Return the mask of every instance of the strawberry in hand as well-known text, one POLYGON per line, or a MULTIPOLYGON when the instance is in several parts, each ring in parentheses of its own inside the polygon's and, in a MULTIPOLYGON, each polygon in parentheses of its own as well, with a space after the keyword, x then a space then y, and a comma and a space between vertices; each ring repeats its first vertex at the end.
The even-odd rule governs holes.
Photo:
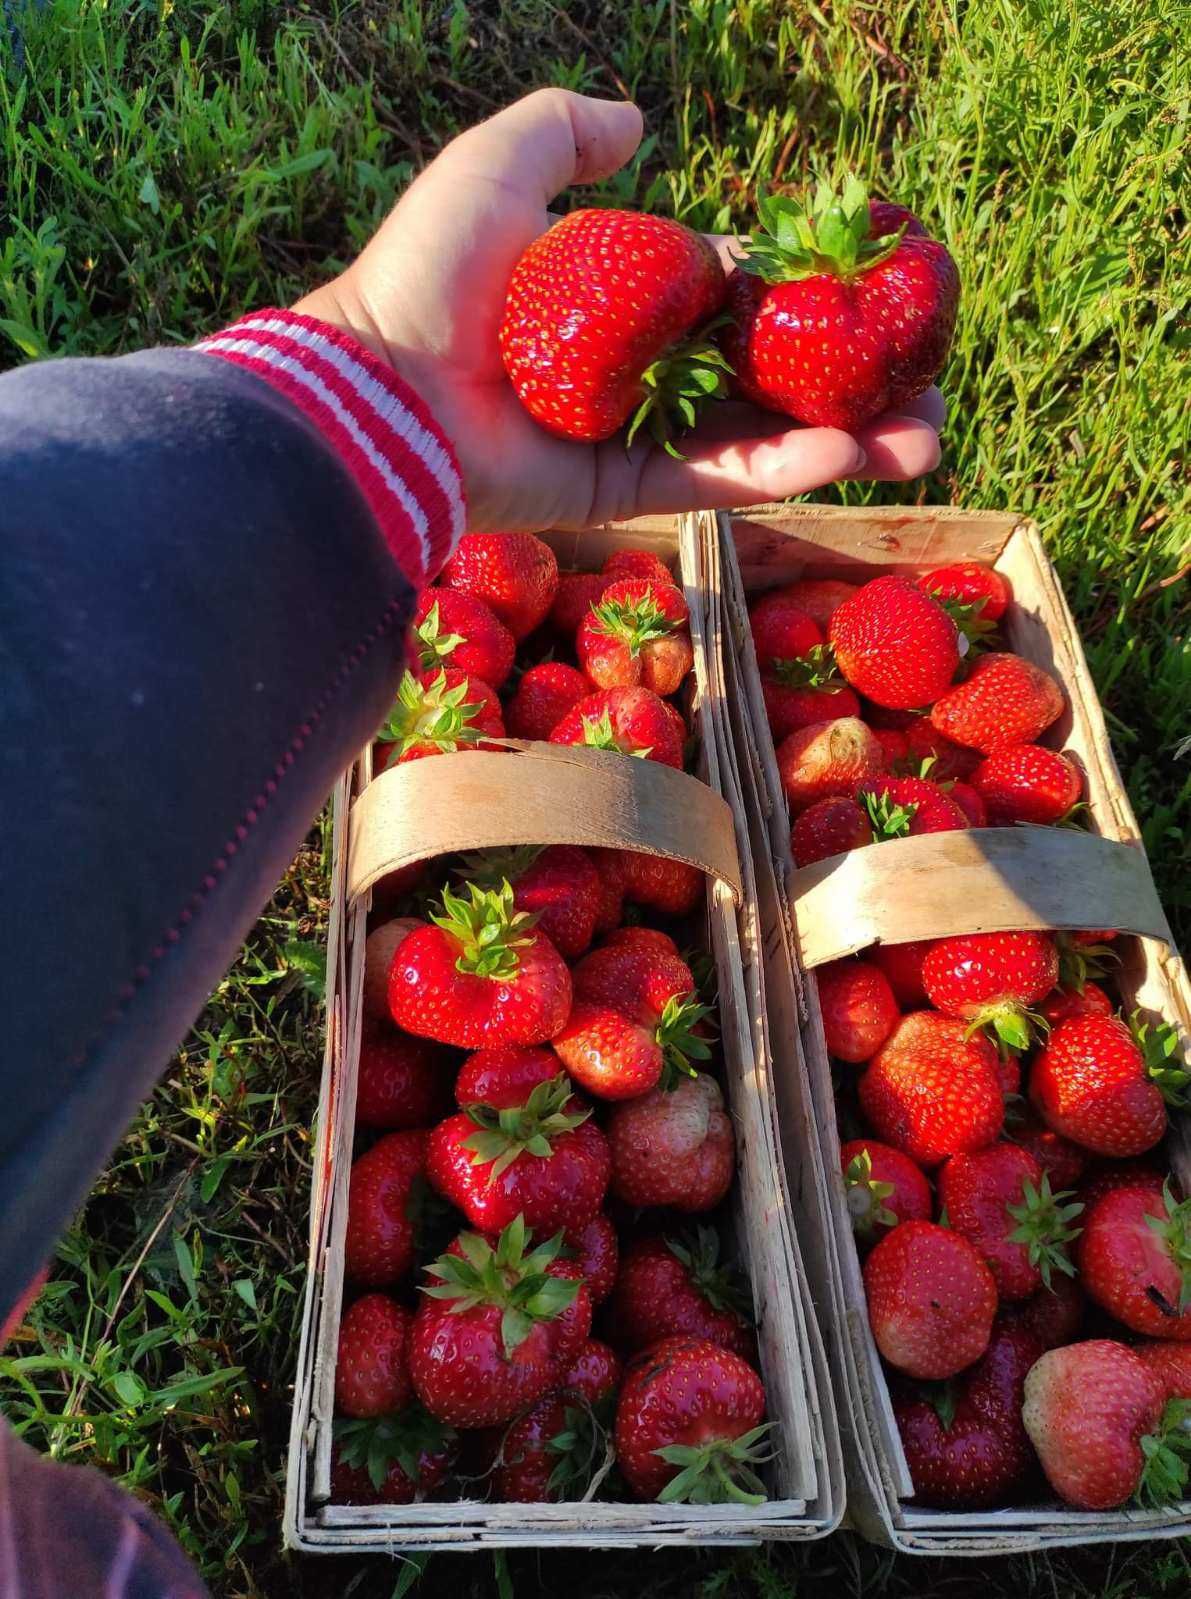
POLYGON ((681 592, 670 580, 664 584, 628 577, 612 584, 589 610, 577 632, 576 651, 580 666, 599 689, 643 686, 664 697, 677 692, 694 662, 688 623, 689 610, 681 592))

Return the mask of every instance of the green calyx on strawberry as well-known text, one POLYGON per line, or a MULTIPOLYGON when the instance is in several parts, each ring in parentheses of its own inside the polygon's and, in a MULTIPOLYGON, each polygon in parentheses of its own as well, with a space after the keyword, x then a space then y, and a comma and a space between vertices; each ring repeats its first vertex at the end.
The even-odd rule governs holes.
POLYGON ((711 335, 728 320, 720 317, 707 324, 690 338, 672 347, 647 367, 640 376, 645 395, 629 422, 625 442, 626 450, 644 425, 654 439, 675 459, 684 459, 671 440, 676 422, 687 428, 695 427, 700 410, 710 401, 727 397, 732 369, 711 335))
POLYGON ((676 1237, 666 1236, 664 1240, 667 1249, 686 1269, 693 1285, 715 1310, 735 1312, 752 1325, 753 1311, 751 1297, 736 1274, 720 1260, 720 1239, 714 1228, 699 1225, 694 1231, 676 1237))
POLYGON ((829 644, 814 645, 804 656, 787 659, 775 659, 768 668, 782 686, 793 688, 823 688, 842 681, 837 670, 833 650, 829 644))
POLYGON ((523 1106, 501 1109, 482 1103, 467 1105, 465 1113, 478 1129, 462 1142, 472 1153, 472 1165, 490 1164, 489 1184, 493 1183, 522 1153, 548 1159, 553 1152, 552 1138, 580 1127, 592 1113, 590 1108, 569 1113, 566 1107, 574 1098, 574 1084, 564 1072, 556 1077, 536 1085, 523 1106))
POLYGON ((756 1506, 766 1501, 765 1486, 755 1469, 773 1458, 772 1452, 762 1452, 761 1444, 773 1424, 763 1423, 734 1439, 714 1439, 700 1445, 668 1445, 654 1451, 665 1463, 682 1468, 658 1494, 658 1502, 699 1504, 732 1503, 756 1506))
POLYGON ((423 670, 428 671, 441 664, 465 641, 462 634, 442 632, 440 605, 436 602, 414 629, 414 635, 423 670))
POLYGON ((364 1420, 336 1418, 332 1426, 339 1461, 351 1469, 365 1469, 374 1488, 381 1491, 392 1464, 396 1463, 416 1488, 419 1480, 421 1461, 427 1456, 445 1454, 453 1448, 457 1435, 453 1429, 436 1420, 420 1404, 413 1402, 397 1413, 364 1420))
POLYGON ((919 808, 915 802, 901 803, 893 800, 887 789, 879 792, 872 789, 864 789, 858 796, 872 826, 875 842, 886 841, 909 836, 911 824, 919 808))
POLYGON ((693 994, 674 996, 667 1000, 656 1029, 655 1038, 662 1051, 664 1063, 659 1085, 662 1089, 672 1089, 682 1076, 697 1077, 698 1071, 692 1062, 709 1060, 712 1052, 707 1040, 695 1029, 706 1024, 712 1013, 710 1007, 704 1004, 693 994))
POLYGON ((626 751, 613 728, 608 710, 604 710, 598 718, 582 717, 583 735, 582 743, 588 747, 629 754, 635 758, 647 759, 651 754, 652 746, 634 749, 626 751))
POLYGON ((1108 943, 1089 944, 1081 943, 1062 932, 1055 936, 1059 955, 1059 986, 1082 994, 1087 979, 1106 976, 1109 965, 1119 963, 1120 957, 1108 943))
POLYGON ((982 617, 987 601, 984 597, 968 602, 953 598, 944 597, 941 593, 931 590, 932 595, 953 620, 957 628, 967 643, 965 658, 969 660, 979 651, 987 647, 997 632, 996 624, 982 617))
POLYGON ((666 613, 651 591, 647 591, 633 600, 614 600, 600 601, 592 606, 596 630, 625 644, 633 657, 638 656, 646 644, 669 635, 681 625, 666 613))
POLYGON ((882 1203, 896 1191, 894 1183, 877 1180, 873 1174, 871 1154, 866 1149, 853 1156, 844 1174, 846 1205, 854 1227, 866 1234, 875 1233, 881 1227, 891 1228, 897 1225, 899 1217, 882 1203))
POLYGON ((970 1019, 965 1031, 965 1039, 981 1033, 994 1039, 1003 1057, 1008 1052, 1021 1053, 1029 1048, 1035 1034, 1044 1035, 1050 1032, 1049 1024, 1043 1015, 1011 1001, 986 1006, 970 1019))
POLYGON ((1178 1030, 1169 1023, 1148 1021, 1140 1010, 1135 1010, 1130 1016, 1130 1030, 1143 1057, 1147 1076, 1158 1087, 1167 1103, 1182 1110, 1191 1107, 1191 1071, 1178 1060, 1179 1040, 1178 1030))
POLYGON ((503 1230, 494 1247, 479 1234, 466 1232, 458 1236, 461 1255, 443 1254, 425 1270, 440 1281, 421 1290, 431 1298, 453 1301, 448 1312, 455 1315, 479 1305, 492 1305, 501 1309, 501 1338, 505 1356, 509 1360, 538 1322, 553 1321, 572 1304, 581 1286, 579 1279, 553 1276, 547 1270, 562 1250, 562 1232, 527 1252, 528 1233, 520 1216, 503 1230))
POLYGON ((1161 1239, 1170 1258, 1180 1275, 1180 1290, 1177 1304, 1172 1306, 1152 1283, 1146 1291, 1148 1296, 1166 1315, 1181 1315, 1191 1304, 1191 1200, 1176 1201, 1168 1179, 1162 1190, 1164 1215, 1146 1215, 1146 1225, 1161 1239))
POLYGON ((456 873, 470 884, 486 889, 499 889, 506 882, 513 884, 531 868, 543 852, 545 846, 527 845, 512 845, 463 854, 456 873))
POLYGON ((520 963, 518 951, 531 942, 528 935, 538 919, 534 914, 515 911, 513 890, 506 878, 498 889, 485 889, 471 882, 464 885, 467 899, 445 887, 442 892, 443 912, 431 913, 430 920, 462 945, 456 964, 457 971, 506 982, 516 976, 520 963))
POLYGON ((1083 1230, 1069 1224, 1086 1209, 1082 1202, 1062 1203, 1071 1198, 1071 1190, 1052 1193, 1049 1175, 1044 1172, 1037 1186, 1027 1177, 1022 1183, 1022 1202, 1006 1206, 1007 1214, 1019 1224, 1007 1237, 1007 1242, 1026 1245, 1029 1264, 1039 1270, 1045 1287, 1050 1289, 1052 1272, 1057 1270, 1068 1276, 1075 1276, 1075 1267, 1068 1255, 1068 1247, 1083 1230))
POLYGON ((865 185, 851 174, 837 196, 826 182, 817 186, 809 212, 800 201, 775 194, 757 203, 761 227, 753 232, 746 254, 735 258, 738 267, 771 283, 793 281, 826 274, 850 281, 893 254, 905 233, 905 225, 878 238, 869 238, 870 212, 865 185))
POLYGON ((1142 1505, 1161 1506, 1180 1501, 1186 1497, 1191 1467, 1191 1399, 1177 1398, 1167 1402, 1156 1433, 1143 1436, 1140 1441, 1144 1464, 1136 1498, 1142 1505))
POLYGON ((449 688, 446 672, 441 670, 430 682, 422 681, 408 670, 403 675, 392 712, 377 737, 382 742, 399 744, 401 754, 419 745, 435 745, 448 752, 480 742, 485 736, 474 720, 484 707, 478 701, 470 702, 466 698, 469 686, 467 680, 449 688))
POLYGON ((562 1501, 575 1501, 589 1497, 604 1479, 615 1461, 607 1425, 611 1406, 606 1400, 594 1406, 577 1398, 565 1406, 563 1431, 552 1436, 547 1444, 548 1451, 557 1458, 548 1480, 548 1488, 552 1497, 562 1501))

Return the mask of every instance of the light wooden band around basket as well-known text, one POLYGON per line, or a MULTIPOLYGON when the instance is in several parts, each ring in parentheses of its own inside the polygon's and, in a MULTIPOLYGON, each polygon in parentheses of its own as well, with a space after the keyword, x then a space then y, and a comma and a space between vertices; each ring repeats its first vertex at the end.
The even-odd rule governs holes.
POLYGON ((1111 928, 1170 943, 1171 936, 1144 853, 1139 848, 1074 830, 1021 825, 936 833, 863 847, 813 864, 792 873, 791 888, 802 964, 808 968, 851 954, 875 942, 898 943, 992 930, 1111 928))
POLYGON ((741 877, 732 812, 724 799, 695 777, 656 762, 596 749, 509 741, 509 753, 459 752, 402 764, 382 772, 364 790, 353 806, 347 890, 353 900, 391 871, 448 852, 518 845, 560 843, 635 850, 683 861, 726 883, 738 904, 741 897, 741 877))

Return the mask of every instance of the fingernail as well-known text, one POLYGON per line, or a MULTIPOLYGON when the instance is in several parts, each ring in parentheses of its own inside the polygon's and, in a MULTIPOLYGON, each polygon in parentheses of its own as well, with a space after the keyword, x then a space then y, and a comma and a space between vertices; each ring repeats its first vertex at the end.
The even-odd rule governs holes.
POLYGON ((859 473, 866 468, 868 461, 867 451, 858 443, 854 441, 854 460, 847 470, 851 473, 859 473))

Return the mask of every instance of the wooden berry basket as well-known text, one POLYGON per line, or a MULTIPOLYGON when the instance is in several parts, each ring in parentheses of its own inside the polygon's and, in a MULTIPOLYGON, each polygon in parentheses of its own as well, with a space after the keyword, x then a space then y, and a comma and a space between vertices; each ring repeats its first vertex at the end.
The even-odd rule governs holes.
MULTIPOLYGON (((807 1251, 819 1304, 828 1307, 834 1380, 848 1469, 849 1520, 873 1540, 918 1553, 980 1555, 1077 1544, 1186 1535, 1191 1504, 1084 1514, 1050 1502, 964 1514, 914 1507, 912 1484, 867 1316, 863 1284, 838 1163, 839 1138, 830 1064, 809 969, 871 945, 1013 928, 1118 928, 1125 932, 1118 983, 1126 1002, 1166 1018, 1191 1038, 1191 984, 1165 921, 1072 617, 1033 522, 1008 514, 944 508, 847 509, 806 505, 769 508, 719 517, 729 683, 737 754, 753 817, 752 836, 781 1124, 788 1165, 798 1163, 808 1090, 819 1139, 818 1176, 826 1187, 831 1236, 807 1251), (1042 666, 1062 683, 1068 702, 1064 716, 1041 740, 1072 753, 1085 772, 1089 832, 1020 826, 930 835, 859 849, 798 871, 790 855, 790 825, 768 728, 747 613, 752 596, 805 575, 861 581, 893 571, 911 574, 962 558, 992 564, 1011 581, 1015 602, 1003 626, 1008 648, 1042 666)), ((1167 1151, 1183 1185, 1191 1181, 1191 1116, 1173 1124, 1167 1151)))
POLYGON ((467 753, 408 763, 373 777, 370 748, 341 780, 334 796, 333 878, 327 989, 328 1033, 316 1139, 309 1270, 292 1424, 284 1530, 289 1546, 313 1552, 461 1551, 486 1547, 735 1544, 820 1537, 837 1525, 843 1514, 843 1465, 823 1346, 810 1302, 784 1184, 763 1014, 746 824, 732 761, 723 757, 723 676, 718 661, 719 598, 707 589, 718 573, 716 543, 698 523, 657 518, 579 536, 546 534, 564 567, 597 566, 613 548, 650 548, 677 567, 690 607, 696 671, 691 713, 703 782, 653 762, 628 759, 605 751, 512 743, 508 756, 467 753), (550 842, 630 847, 692 862, 707 874, 706 927, 718 974, 725 1091, 736 1129, 738 1165, 732 1203, 737 1253, 753 1290, 762 1372, 778 1447, 767 1474, 771 1498, 758 1507, 589 1502, 536 1505, 445 1499, 402 1506, 349 1507, 330 1500, 335 1357, 343 1292, 343 1244, 354 1126, 355 1076, 360 1040, 364 945, 372 885, 398 866, 460 849, 550 842))

